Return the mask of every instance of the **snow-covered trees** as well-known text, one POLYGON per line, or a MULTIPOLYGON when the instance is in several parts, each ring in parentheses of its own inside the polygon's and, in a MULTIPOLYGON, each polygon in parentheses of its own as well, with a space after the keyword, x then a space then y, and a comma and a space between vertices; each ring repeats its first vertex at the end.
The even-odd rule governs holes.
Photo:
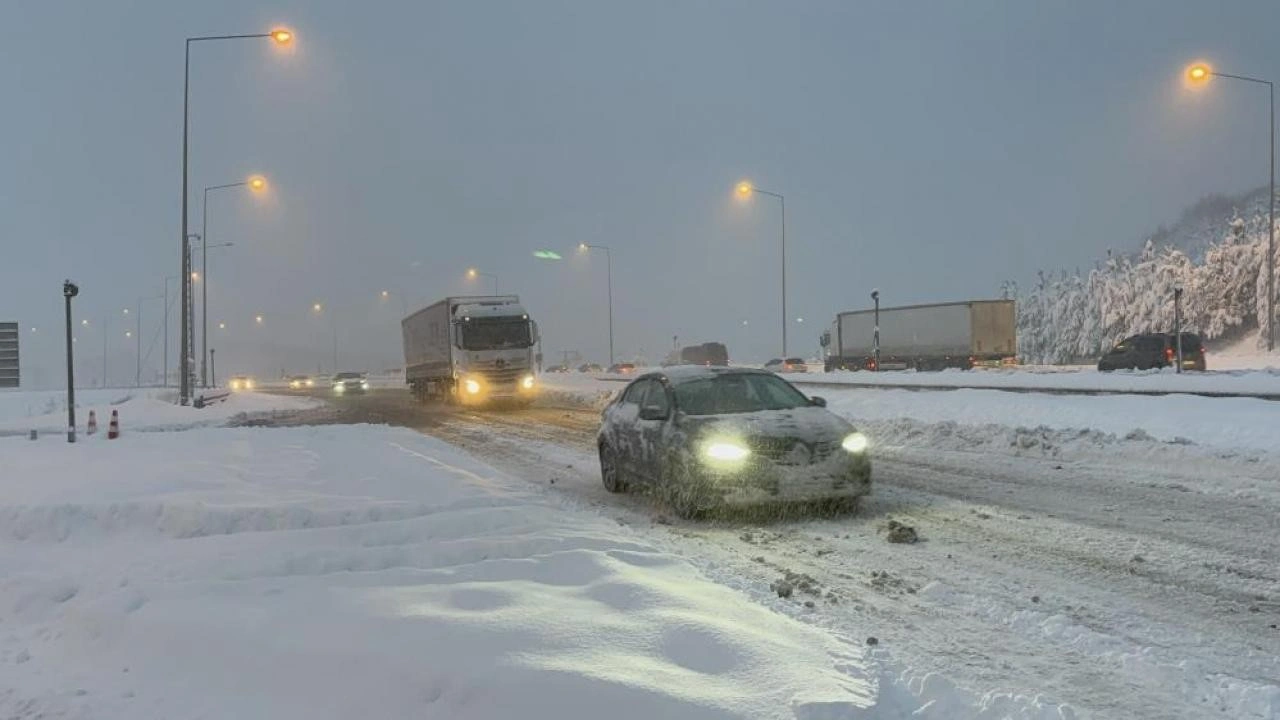
POLYGON ((1126 336, 1142 332, 1172 332, 1174 325, 1173 290, 1180 285, 1183 289, 1183 327, 1213 340, 1243 328, 1260 327, 1266 337, 1266 215, 1264 211, 1246 220, 1236 215, 1226 222, 1218 222, 1217 237, 1209 242, 1199 261, 1176 247, 1160 247, 1150 238, 1135 257, 1108 253, 1108 258, 1085 276, 1063 273, 1052 279, 1042 271, 1032 292, 1018 296, 1019 354, 1028 363, 1061 363, 1094 358, 1126 336))

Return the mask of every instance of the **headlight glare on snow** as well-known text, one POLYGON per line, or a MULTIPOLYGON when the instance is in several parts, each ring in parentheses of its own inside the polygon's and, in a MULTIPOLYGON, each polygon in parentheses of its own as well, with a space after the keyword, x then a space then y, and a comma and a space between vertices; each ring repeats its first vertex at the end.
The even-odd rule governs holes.
POLYGON ((868 438, 863 434, 859 432, 855 432, 845 437, 842 442, 842 446, 847 452, 858 454, 864 452, 867 448, 869 444, 868 438))
POLYGON ((706 444, 703 449, 703 454, 706 459, 721 463, 735 463, 745 460, 750 454, 750 450, 739 442, 728 440, 715 440, 706 444))

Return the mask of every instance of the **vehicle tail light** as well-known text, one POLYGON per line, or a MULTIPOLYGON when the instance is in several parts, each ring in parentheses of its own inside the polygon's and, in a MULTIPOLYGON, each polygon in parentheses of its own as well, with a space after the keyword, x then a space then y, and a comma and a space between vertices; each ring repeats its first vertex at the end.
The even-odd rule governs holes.
POLYGON ((1169 360, 1173 360, 1175 356, 1175 352, 1173 348, 1166 348, 1166 358, 1169 360))

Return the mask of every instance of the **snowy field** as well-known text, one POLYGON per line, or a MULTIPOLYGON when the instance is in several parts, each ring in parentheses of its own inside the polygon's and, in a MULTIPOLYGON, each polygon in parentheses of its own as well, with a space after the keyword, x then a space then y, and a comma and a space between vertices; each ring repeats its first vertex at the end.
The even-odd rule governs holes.
MULTIPOLYGON (((184 407, 176 405, 177 391, 171 388, 121 389, 78 389, 76 393, 76 419, 78 432, 84 433, 90 409, 96 412, 100 432, 105 432, 113 409, 118 410, 122 431, 159 431, 221 425, 238 416, 304 409, 316 406, 316 401, 307 398, 287 397, 256 393, 233 393, 226 401, 212 404, 204 408, 184 407)), ((42 434, 53 433, 62 435, 65 440, 67 413, 65 391, 0 391, 0 435, 27 434, 32 428, 42 434)))
POLYGON ((1059 367, 1047 372, 1033 369, 1020 369, 964 371, 956 370, 924 373, 911 371, 810 373, 786 376, 797 383, 809 382, 938 387, 1019 388, 1123 392, 1197 392, 1280 395, 1280 369, 1174 373, 1171 369, 1144 371, 1122 371, 1103 373, 1089 367, 1066 372, 1059 367))
POLYGON ((848 648, 818 629, 774 612, 706 579, 687 562, 602 515, 563 506, 539 487, 493 470, 443 443, 408 430, 371 426, 327 426, 286 429, 246 428, 131 434, 111 444, 0 439, 6 466, 0 521, 0 716, 103 718, 571 718, 876 718, 876 679, 861 648, 848 648))

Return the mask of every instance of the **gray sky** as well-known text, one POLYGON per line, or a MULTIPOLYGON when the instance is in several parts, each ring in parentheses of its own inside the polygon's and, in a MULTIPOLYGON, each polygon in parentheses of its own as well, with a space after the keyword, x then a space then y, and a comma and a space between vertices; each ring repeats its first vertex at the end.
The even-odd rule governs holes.
MULTIPOLYGON (((578 257, 570 251, 581 241, 613 247, 617 351, 660 359, 672 341, 724 340, 736 359, 776 356, 780 329, 777 201, 735 202, 732 185, 744 176, 786 196, 792 354, 817 352, 817 335, 837 310, 865 307, 874 286, 888 305, 992 296, 1004 278, 1028 281, 1037 269, 1088 267, 1110 247, 1126 249, 1206 192, 1240 192, 1266 183, 1266 93, 1261 87, 1221 81, 1192 96, 1180 87, 1179 72, 1190 59, 1207 57, 1222 71, 1280 78, 1280 48, 1265 30, 1280 25, 1280 4, 1267 0, 1212 3, 1175 1, 757 2, 346 2, 3 0, 0 17, 0 317, 39 328, 25 336, 28 377, 56 382, 63 277, 80 282, 78 343, 86 372, 100 376, 102 318, 108 315, 113 379, 132 379, 134 354, 121 309, 160 291, 178 267, 182 49, 186 36, 265 31, 279 22, 297 30, 297 48, 282 56, 264 40, 197 44, 192 54, 191 223, 199 231, 201 188, 264 172, 273 184, 268 199, 232 191, 212 195, 209 239, 237 246, 211 251, 211 325, 221 373, 329 369, 332 313, 336 313, 341 365, 369 369, 398 362, 402 294, 411 306, 475 287, 463 278, 469 265, 499 275, 502 291, 519 292, 541 324, 548 360, 568 348, 601 362, 607 355, 604 256, 578 257), (536 248, 558 249, 567 259, 555 265, 531 259, 536 248)), ((152 341, 162 302, 145 301, 144 350, 152 341)), ((158 343, 147 365, 161 364, 158 343)))

